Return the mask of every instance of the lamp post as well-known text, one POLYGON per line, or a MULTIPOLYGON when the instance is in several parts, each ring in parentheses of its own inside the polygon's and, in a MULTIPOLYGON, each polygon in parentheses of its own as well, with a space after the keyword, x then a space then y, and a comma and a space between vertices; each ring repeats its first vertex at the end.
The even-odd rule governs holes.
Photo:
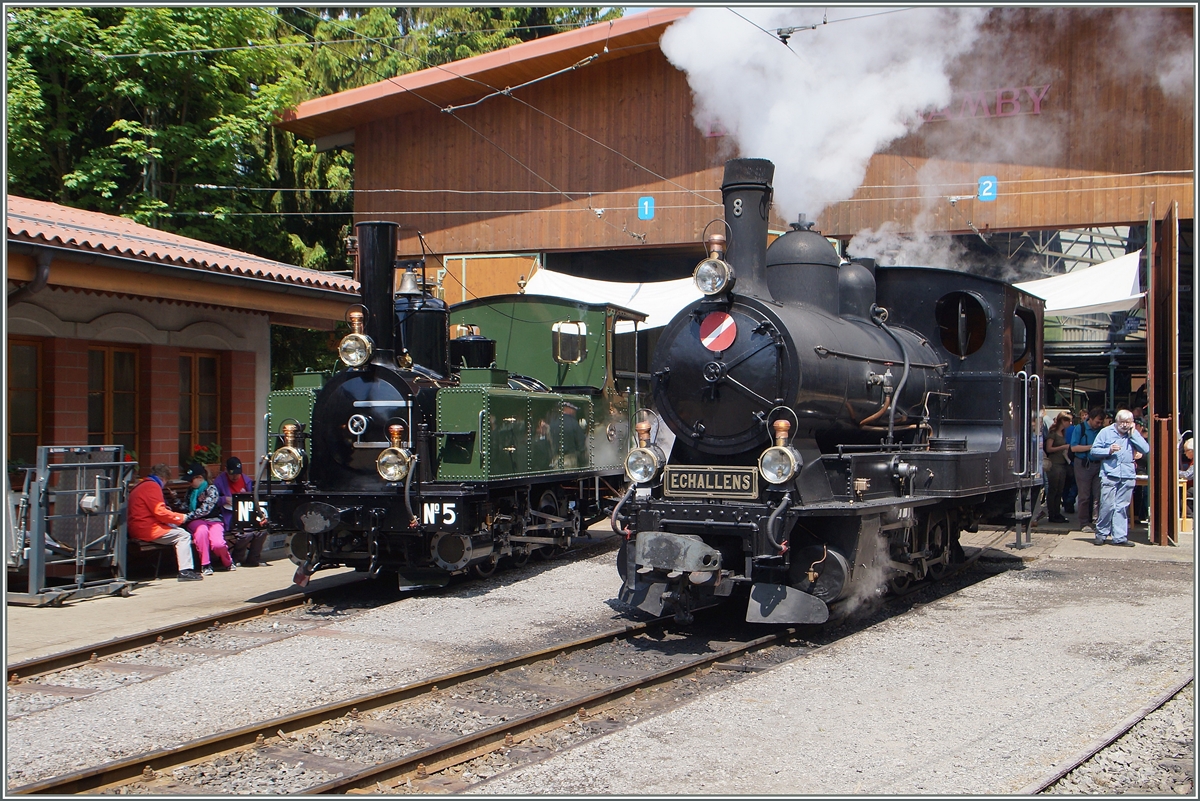
POLYGON ((1108 366, 1108 377, 1106 397, 1106 409, 1112 411, 1114 415, 1116 410, 1115 401, 1115 375, 1118 365, 1117 356, 1125 353, 1118 346, 1108 352, 1109 359, 1108 366))

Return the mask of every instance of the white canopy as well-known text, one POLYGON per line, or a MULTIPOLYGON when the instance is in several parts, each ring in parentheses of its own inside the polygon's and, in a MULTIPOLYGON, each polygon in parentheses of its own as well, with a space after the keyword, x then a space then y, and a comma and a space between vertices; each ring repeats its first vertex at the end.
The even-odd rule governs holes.
MULTIPOLYGON (((640 329, 665 326, 683 307, 702 297, 690 278, 648 283, 622 283, 583 278, 540 268, 529 280, 525 288, 526 293, 548 295, 595 303, 610 303, 647 314, 647 320, 639 325, 640 329)), ((621 322, 617 324, 617 332, 633 331, 633 323, 621 322)))
POLYGON ((1050 278, 1014 284, 1015 287, 1045 299, 1045 314, 1056 316, 1107 313, 1130 310, 1138 306, 1145 294, 1141 289, 1139 271, 1141 254, 1141 250, 1093 266, 1050 278))

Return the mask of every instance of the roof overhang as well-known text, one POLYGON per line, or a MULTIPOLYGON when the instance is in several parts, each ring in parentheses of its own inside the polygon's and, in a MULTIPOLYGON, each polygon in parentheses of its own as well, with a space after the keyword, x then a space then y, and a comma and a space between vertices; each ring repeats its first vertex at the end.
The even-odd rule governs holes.
POLYGON ((343 319, 347 304, 357 302, 358 293, 313 286, 298 285, 245 275, 228 274, 186 265, 145 260, 41 243, 8 240, 8 279, 19 282, 33 280, 34 264, 39 257, 50 257, 47 284, 79 289, 202 304, 266 313, 278 324, 326 329, 333 322, 343 319), (26 264, 14 257, 28 257, 26 264))
POLYGON ((296 109, 286 112, 276 125, 304 137, 320 140, 328 149, 353 142, 353 129, 365 123, 422 109, 441 108, 480 98, 493 91, 513 87, 570 67, 593 55, 597 61, 620 58, 657 47, 660 36, 671 23, 689 14, 691 8, 662 8, 519 44, 494 52, 392 78, 377 83, 301 103, 296 109))

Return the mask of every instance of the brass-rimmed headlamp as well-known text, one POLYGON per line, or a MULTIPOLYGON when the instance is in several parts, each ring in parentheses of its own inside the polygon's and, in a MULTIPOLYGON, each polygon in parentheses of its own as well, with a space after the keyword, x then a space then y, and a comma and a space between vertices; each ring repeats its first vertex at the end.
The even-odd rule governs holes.
POLYGON ((280 433, 283 439, 283 445, 272 453, 270 461, 271 474, 277 479, 283 481, 292 481, 298 476, 303 466, 303 456, 295 444, 299 428, 295 423, 285 423, 281 426, 280 433))
POLYGON ((710 296, 719 294, 731 288, 735 278, 733 269, 723 258, 726 239, 723 234, 712 234, 706 238, 705 243, 709 256, 698 264, 693 273, 693 281, 696 287, 703 295, 710 296))
POLYGON ((791 424, 785 420, 776 420, 772 425, 775 437, 775 445, 765 450, 759 460, 759 472, 766 481, 772 484, 781 484, 793 479, 803 465, 803 459, 797 451, 787 444, 791 424))
POLYGON ((625 461, 625 471, 630 480, 636 483, 644 484, 654 480, 661 470, 665 462, 665 456, 662 451, 657 445, 650 443, 650 433, 653 425, 648 421, 640 421, 635 426, 640 447, 630 450, 625 461))
POLYGON ((404 480, 410 472, 414 458, 408 450, 401 447, 404 431, 404 425, 394 424, 388 427, 388 434, 390 446, 381 452, 377 458, 376 463, 377 472, 383 480, 394 483, 404 480))
POLYGON ((373 348, 373 343, 369 336, 363 333, 364 327, 364 313, 356 308, 348 312, 347 319, 351 329, 351 333, 346 335, 338 345, 338 354, 341 361, 350 367, 360 367, 368 362, 371 356, 373 348))

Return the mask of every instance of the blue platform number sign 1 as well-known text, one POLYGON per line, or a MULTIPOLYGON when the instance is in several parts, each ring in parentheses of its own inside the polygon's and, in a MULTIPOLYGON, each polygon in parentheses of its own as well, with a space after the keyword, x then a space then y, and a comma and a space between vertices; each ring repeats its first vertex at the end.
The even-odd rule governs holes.
POLYGON ((977 200, 987 202, 996 200, 998 192, 998 182, 996 176, 983 176, 979 178, 977 200))
POLYGON ((643 196, 638 199, 638 218, 642 220, 652 220, 654 216, 654 206, 655 202, 653 196, 643 196))

